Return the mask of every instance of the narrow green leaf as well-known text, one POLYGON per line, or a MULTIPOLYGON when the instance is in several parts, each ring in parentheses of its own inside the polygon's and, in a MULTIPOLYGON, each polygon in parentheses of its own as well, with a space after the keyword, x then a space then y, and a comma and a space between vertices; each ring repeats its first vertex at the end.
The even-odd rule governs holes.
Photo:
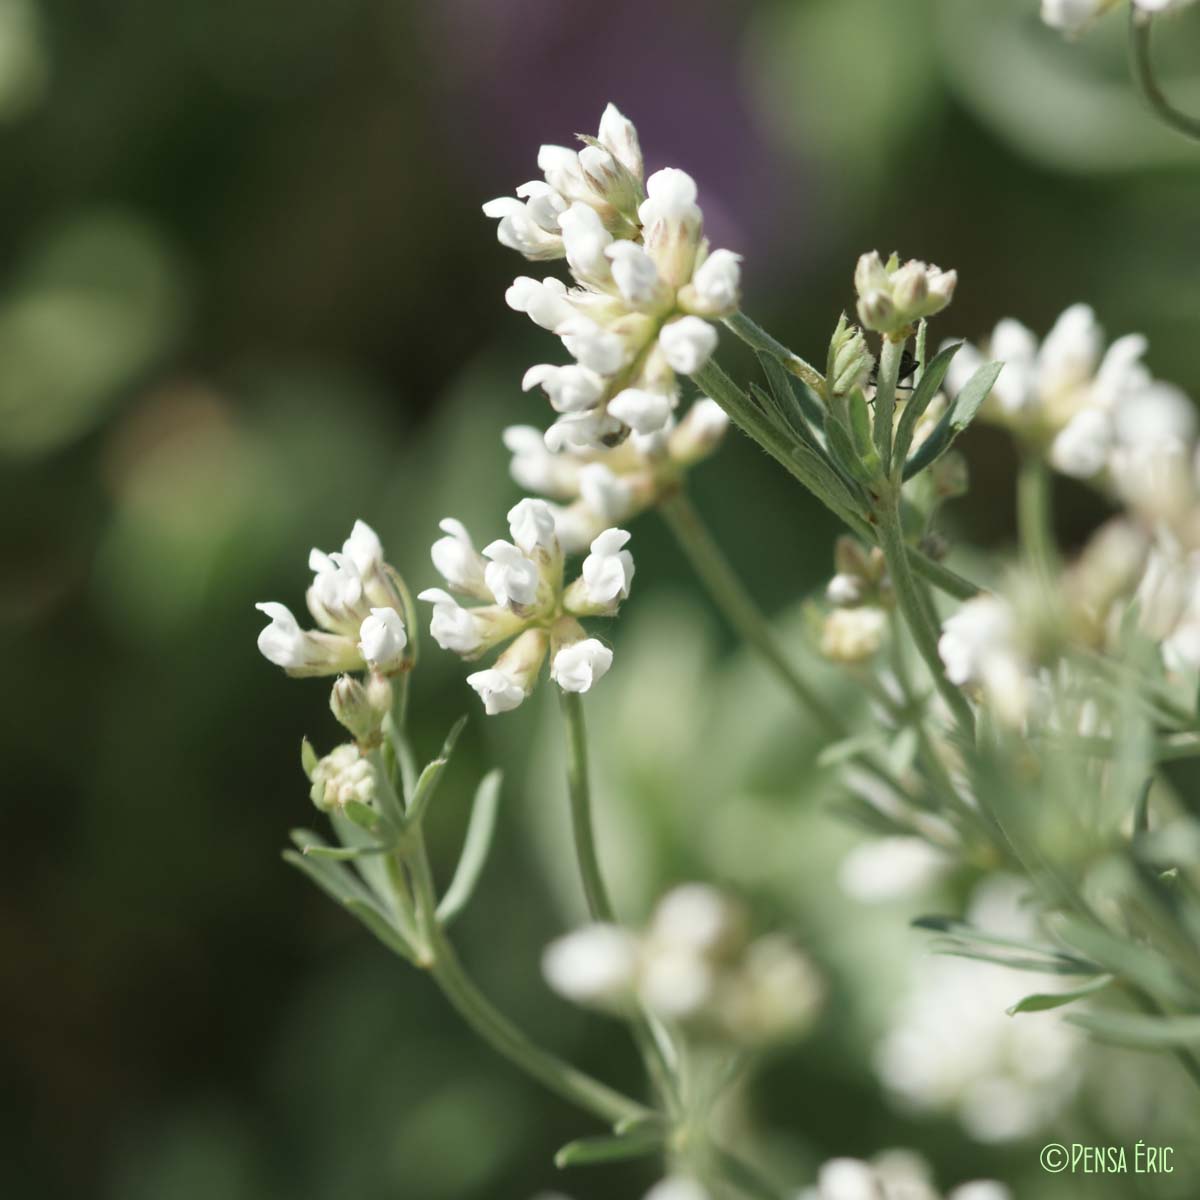
POLYGON ((854 389, 847 398, 847 406, 851 438, 859 459, 866 461, 875 451, 872 435, 870 411, 861 389, 854 389))
POLYGON ((637 1114, 622 1118, 613 1127, 615 1134, 622 1136, 652 1131, 658 1131, 663 1134, 668 1128, 665 1118, 656 1112, 647 1114, 637 1114))
POLYGON ((866 751, 881 748, 882 740, 876 732, 860 734, 845 738, 827 745, 821 750, 816 759, 816 764, 821 767, 832 767, 849 760, 866 751))
POLYGON ((644 1157, 657 1153, 663 1148, 665 1141, 665 1129, 646 1130, 636 1134, 592 1137, 576 1140, 562 1147, 555 1155, 555 1165, 561 1169, 574 1166, 602 1164, 644 1157))
POLYGON ((864 464, 857 452, 850 433, 838 419, 831 415, 826 424, 826 436, 832 454, 836 462, 853 477, 863 483, 870 484, 873 480, 873 475, 864 464))
POLYGON ((780 408, 792 414, 792 419, 818 431, 823 430, 825 416, 823 405, 802 380, 785 369, 777 358, 759 351, 757 358, 780 408))
POLYGON ((1200 1045, 1200 1016, 1157 1016, 1129 1013, 1088 1013, 1068 1014, 1065 1021, 1085 1030, 1102 1042, 1138 1048, 1153 1049, 1200 1045))
POLYGON ((960 341, 943 348, 925 368, 916 387, 905 404, 896 430, 893 457, 893 463, 899 463, 906 459, 917 424, 941 386, 953 357, 962 346, 960 341))
POLYGON ((374 833, 379 829, 382 823, 381 815, 377 811, 358 801, 351 801, 346 803, 342 810, 348 819, 364 830, 374 833))
POLYGON ((375 935, 378 940, 394 952, 411 962, 417 962, 416 952, 399 931, 375 904, 355 899, 346 903, 346 908, 354 915, 375 935))
POLYGON ((301 748, 301 764, 306 776, 311 780, 313 772, 319 760, 319 757, 309 741, 306 737, 302 739, 301 748))
POLYGON ((1007 1009, 1008 1015, 1012 1016, 1020 1013, 1050 1010, 1067 1005, 1100 991, 1113 982, 1114 976, 1106 974, 1097 977, 1082 986, 1067 991, 1055 993, 1036 993, 1025 997, 1007 1009))
POLYGON ((452 880, 437 909, 437 916, 444 925, 449 925, 467 906, 484 869, 493 839, 501 791, 502 771, 495 769, 483 777, 476 791, 461 854, 452 880))
POLYGON ((990 392, 1003 367, 1003 363, 995 362, 982 365, 971 377, 928 437, 907 461, 902 476, 906 480, 930 465, 949 449, 955 439, 973 420, 981 404, 990 392))
POLYGON ((453 752, 455 745, 468 718, 464 716, 454 724, 446 738, 440 756, 427 764, 420 774, 413 792, 410 808, 405 823, 414 825, 420 822, 428 809, 441 778, 453 752))
POLYGON ((1065 917, 1060 919, 1058 933, 1066 943, 1102 965, 1105 970, 1137 984, 1152 994, 1169 998, 1172 1002, 1189 1006, 1195 1003, 1196 997, 1190 988, 1180 980, 1170 959, 1150 947, 1115 935, 1090 922, 1065 917))

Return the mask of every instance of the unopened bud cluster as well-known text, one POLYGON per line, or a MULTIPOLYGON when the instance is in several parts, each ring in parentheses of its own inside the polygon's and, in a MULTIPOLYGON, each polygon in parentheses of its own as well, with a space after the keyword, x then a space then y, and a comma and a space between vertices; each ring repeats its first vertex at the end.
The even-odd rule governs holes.
POLYGON ((885 263, 877 251, 861 255, 855 271, 855 285, 858 296, 857 312, 863 327, 885 335, 903 335, 919 321, 940 312, 952 299, 957 280, 956 271, 944 271, 916 260, 901 263, 895 253, 885 263))
POLYGON ((895 603, 882 552, 878 547, 865 548, 853 537, 841 536, 835 546, 835 573, 826 588, 826 599, 833 608, 824 618, 820 636, 820 648, 823 655, 832 661, 848 665, 862 663, 873 657, 881 646, 887 627, 887 612, 895 603))
POLYGON ((619 1012, 638 1002, 657 1015, 685 1025, 697 1035, 755 1044, 801 1033, 813 1022, 822 994, 821 982, 808 959, 786 939, 773 934, 749 940, 744 912, 715 889, 698 883, 676 888, 659 901, 648 926, 640 935, 611 924, 592 924, 551 943, 543 958, 543 972, 553 989, 577 1003, 619 1012))

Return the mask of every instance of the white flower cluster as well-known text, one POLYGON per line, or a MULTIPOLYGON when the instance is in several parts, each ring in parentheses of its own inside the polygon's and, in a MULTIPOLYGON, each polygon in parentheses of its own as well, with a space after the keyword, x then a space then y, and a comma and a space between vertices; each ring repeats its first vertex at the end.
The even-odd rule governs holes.
POLYGON ((748 941, 742 912, 711 886, 691 883, 672 890, 658 903, 648 927, 641 935, 602 922, 581 928, 550 944, 543 958, 543 971, 552 988, 573 1002, 618 1012, 637 1000, 661 1017, 685 1023, 697 1031, 742 1042, 759 1043, 799 1033, 813 1021, 823 991, 811 962, 784 938, 772 934, 748 941))
POLYGON ((1024 721, 1032 698, 1034 673, 1021 641, 1020 625, 1012 604, 1003 597, 989 594, 977 596, 967 601, 944 622, 938 648, 948 679, 958 686, 973 685, 980 688, 985 700, 1000 719, 1011 726, 1020 726, 1024 721))
MULTIPOLYGON (((1084 32, 1099 17, 1120 4, 1122 0, 1041 0, 1041 19, 1048 25, 1074 37, 1084 32)), ((1132 0, 1133 6, 1141 12, 1150 15, 1157 15, 1180 9, 1192 4, 1196 0, 1132 0)))
POLYGON ((504 442, 511 454, 511 475, 521 487, 551 498, 560 543, 567 554, 582 552, 601 531, 614 524, 628 520, 660 501, 678 487, 686 470, 714 452, 728 428, 729 418, 722 408, 708 397, 697 398, 678 425, 672 419, 664 430, 646 434, 634 434, 612 449, 568 449, 556 454, 548 450, 540 430, 530 426, 511 426, 504 431, 504 442))
POLYGON ((631 554, 624 548, 630 535, 620 528, 606 528, 593 539, 577 580, 564 587, 564 558, 552 510, 545 501, 526 498, 507 513, 512 541, 496 540, 478 551, 463 524, 449 517, 440 523, 445 536, 433 544, 430 557, 450 590, 433 588, 422 591, 418 598, 434 605, 430 633, 440 647, 471 661, 511 638, 511 643, 491 667, 468 676, 467 682, 480 696, 489 715, 517 708, 531 691, 549 650, 552 679, 566 692, 585 692, 610 669, 613 652, 597 639, 588 637, 576 617, 613 616, 629 593, 635 571, 631 554), (465 607, 451 592, 484 603, 465 607))
MULTIPOLYGON (((894 1024, 877 1048, 874 1063, 883 1083, 904 1103, 918 1110, 952 1110, 972 1137, 985 1142, 1003 1142, 1032 1134, 1052 1119, 1075 1092, 1080 1080, 1080 1034, 1051 1014, 1032 1012, 1010 1017, 1005 1010, 1027 992, 1063 990, 1061 977, 1049 977, 948 957, 921 963, 912 991, 898 1005, 894 1024)), ((977 888, 968 915, 973 925, 1006 935, 1027 938, 1033 931, 1018 882, 998 875, 977 888)))
MULTIPOLYGON (((912 1151, 896 1149, 882 1152, 869 1162, 846 1157, 829 1160, 819 1170, 816 1185, 801 1192, 797 1200, 941 1200, 941 1194, 934 1185, 930 1168, 921 1156, 912 1151)), ((946 1195, 946 1200, 1011 1200, 1011 1193, 1003 1184, 989 1180, 978 1180, 959 1185, 946 1195)))
POLYGON ((680 169, 666 168, 645 179, 637 132, 632 123, 610 103, 602 116, 598 138, 585 138, 582 150, 543 145, 537 160, 545 178, 522 184, 516 195, 485 203, 484 214, 498 219, 498 240, 532 260, 565 258, 575 286, 571 288, 557 278, 518 277, 506 294, 507 304, 558 336, 574 361, 565 365, 539 364, 525 374, 523 388, 542 387, 559 417, 545 436, 549 448, 612 446, 631 431, 644 434, 664 430, 679 400, 676 373, 692 374, 706 363, 718 341, 713 321, 734 311, 739 303, 740 258, 729 250, 709 250, 693 179, 680 169))
POLYGON ((1005 364, 980 415, 1008 427, 1028 447, 1044 452, 1053 466, 1064 474, 1108 485, 1152 453, 1195 437, 1195 408, 1176 386, 1154 379, 1141 361, 1148 344, 1139 333, 1122 336, 1105 349, 1103 333, 1090 306, 1078 303, 1064 311, 1040 345, 1032 331, 1013 319, 1002 320, 982 348, 965 344, 952 361, 945 383, 953 395, 964 385, 978 367, 991 358, 1005 364))
POLYGON ((340 552, 325 553, 313 548, 308 563, 315 576, 305 596, 308 607, 320 630, 303 630, 288 607, 275 601, 256 604, 272 621, 259 633, 258 648, 267 659, 293 676, 319 676, 367 668, 386 676, 407 668, 407 635, 400 611, 403 607, 395 573, 384 561, 380 540, 371 527, 359 519, 340 552))

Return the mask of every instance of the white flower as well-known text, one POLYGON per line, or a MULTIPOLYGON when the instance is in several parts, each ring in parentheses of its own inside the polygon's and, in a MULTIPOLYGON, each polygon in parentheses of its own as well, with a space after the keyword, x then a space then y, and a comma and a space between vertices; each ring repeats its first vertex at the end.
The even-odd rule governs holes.
POLYGON ((417 599, 434 604, 430 628, 430 633, 436 643, 443 649, 469 657, 478 654, 485 646, 484 635, 478 618, 447 592, 439 588, 430 588, 420 592, 417 599))
POLYGON ((626 358, 625 342, 619 335, 606 329, 595 321, 585 316, 575 315, 558 326, 555 331, 561 338, 568 351, 584 366, 601 375, 612 375, 620 369, 626 358))
POLYGON ((531 367, 522 379, 522 389, 527 391, 536 386, 541 386, 549 398, 552 406, 556 411, 566 413, 583 412, 593 408, 603 397, 605 390, 605 380, 594 371, 578 364, 559 366, 541 364, 531 367))
POLYGON ((695 272, 688 288, 684 289, 685 306, 702 316, 723 316, 736 310, 740 301, 741 256, 729 250, 719 249, 709 254, 695 272))
POLYGON ((544 201, 536 204, 532 201, 528 204, 514 197, 501 197, 485 203, 481 208, 485 215, 498 220, 497 237, 501 244, 520 253, 529 260, 545 260, 563 257, 563 244, 561 236, 546 230, 539 222, 545 211, 544 201))
POLYGON ((343 545, 343 553, 352 561, 360 576, 366 577, 383 565, 383 549, 379 537, 367 523, 359 519, 354 522, 351 534, 343 545))
POLYGON ((1086 408, 1074 416, 1052 441, 1049 451, 1049 460, 1056 469, 1069 476, 1082 479, 1090 478, 1104 469, 1113 445, 1112 424, 1109 414, 1097 408, 1086 408))
POLYGON ((611 102, 606 105, 599 124, 599 141, 635 178, 641 179, 643 172, 643 158, 636 129, 633 123, 627 118, 611 102))
POLYGON ((570 448, 585 449, 603 445, 605 439, 616 436, 621 431, 621 423, 617 417, 601 410, 596 410, 586 413, 562 415, 544 434, 545 446, 554 454, 570 448))
POLYGON ((655 908, 650 935, 659 943, 701 952, 715 951, 735 937, 740 926, 739 914, 720 891, 707 884, 691 883, 677 886, 661 898, 655 908))
POLYGON ((605 227, 595 209, 583 203, 574 203, 560 217, 563 243, 568 263, 572 271, 577 277, 602 282, 611 274, 605 252, 613 241, 612 235, 605 227))
POLYGON ((286 669, 295 669, 305 666, 309 656, 305 633, 288 607, 278 602, 261 602, 254 606, 271 618, 271 623, 262 629, 257 640, 258 649, 269 662, 286 669))
MULTIPOLYGON (((1070 36, 1076 36, 1086 30, 1097 17, 1116 4, 1120 0, 1041 0, 1041 17, 1046 24, 1061 31, 1070 36)), ((1151 0, 1138 0, 1141 6, 1146 7, 1151 0)))
POLYGON ((554 657, 551 667, 551 677, 563 691, 577 693, 587 692, 593 684, 605 675, 611 666, 613 656, 611 650, 597 639, 589 638, 563 647, 554 657))
POLYGON ((608 403, 609 413, 638 433, 652 433, 664 429, 668 422, 676 400, 674 396, 633 388, 626 388, 608 403))
POLYGON ((1019 725, 1023 720, 1032 696, 1032 682, 1028 667, 1016 645, 1017 633, 1015 614, 1007 602, 995 596, 977 596, 967 601, 944 624, 938 647, 949 680, 955 684, 978 683, 1000 718, 1010 724, 1019 725))
POLYGON ((582 564, 582 576, 588 600, 595 605, 607 605, 628 597, 635 570, 632 555, 624 547, 632 535, 618 527, 603 531, 592 543, 589 554, 582 564))
POLYGON ((484 703, 486 714, 493 715, 510 711, 519 706, 526 697, 526 691, 517 681, 500 669, 492 668, 468 675, 466 682, 477 692, 484 703))
POLYGON ((683 374, 693 374, 707 363, 717 345, 718 334, 711 324, 697 316, 686 316, 665 325, 659 333, 659 344, 671 368, 683 374))
POLYGON ((356 627, 364 615, 364 587, 362 578, 352 558, 344 553, 335 552, 328 554, 314 548, 309 555, 309 567, 315 574, 308 593, 310 609, 322 624, 343 629, 356 627))
POLYGON ((562 996, 576 1003, 606 1007, 620 1006, 632 996, 638 965, 638 947, 636 939, 626 931, 610 924, 594 924, 572 932, 550 944, 542 956, 542 971, 549 985, 562 996))
POLYGON ((631 512, 632 491, 630 482, 615 474, 604 462, 589 462, 578 469, 577 486, 580 497, 594 513, 608 523, 624 519, 631 512))
POLYGON ((878 903, 920 893, 937 881, 949 868, 952 860, 921 837, 892 836, 873 839, 857 846, 843 859, 838 872, 838 884, 848 896, 865 903, 878 903))
POLYGON ((623 299, 632 307, 645 308, 661 302, 663 289, 656 266, 642 246, 627 240, 620 240, 609 245, 605 252, 612 265, 611 270, 614 281, 623 299))
POLYGON ((390 607, 380 608, 371 608, 371 613, 362 623, 360 630, 358 648, 364 659, 372 668, 386 674, 396 671, 403 662, 408 639, 402 619, 396 610, 390 607))
POLYGON ((578 480, 578 463, 569 455, 551 453, 546 446, 542 431, 532 426, 508 426, 502 433, 503 443, 511 454, 510 473, 515 482, 526 490, 556 497, 568 497, 573 494, 578 480))
POLYGON ((485 581, 497 604, 506 607, 531 605, 536 599, 539 581, 538 567, 516 546, 498 539, 483 549, 483 556, 490 560, 485 569, 485 581))
POLYGON ((555 521, 551 508, 544 500, 525 498, 518 502, 506 515, 514 544, 526 555, 535 555, 539 550, 548 554, 556 553, 555 521))
POLYGON ((505 299, 509 307, 516 311, 525 313, 539 326, 552 332, 575 315, 575 311, 566 298, 566 285, 553 276, 541 281, 522 275, 506 290, 505 299))
POLYGON ((260 631, 257 641, 258 649, 268 661, 283 668, 293 676, 325 675, 358 668, 362 664, 352 641, 346 637, 325 633, 302 630, 293 614, 285 605, 275 602, 263 602, 254 605, 271 619, 271 623, 260 631))
POLYGON ((438 539, 431 548, 431 556, 434 567, 443 577, 451 588, 463 593, 487 599, 489 595, 484 578, 484 561, 477 551, 464 525, 454 518, 446 518, 439 522, 439 526, 448 536, 438 539))

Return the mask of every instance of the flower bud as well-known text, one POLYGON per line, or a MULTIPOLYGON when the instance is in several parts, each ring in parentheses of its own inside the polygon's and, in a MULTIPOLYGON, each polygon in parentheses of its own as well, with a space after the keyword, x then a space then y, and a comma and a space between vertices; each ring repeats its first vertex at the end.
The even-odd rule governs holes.
POLYGON ((691 466, 713 453, 728 431, 730 420, 728 413, 715 401, 708 397, 702 396, 696 399, 680 422, 669 434, 667 440, 667 451, 671 461, 681 466, 691 466))
POLYGON ((361 745, 370 745, 379 739, 383 713, 372 705, 366 689, 354 676, 343 675, 336 680, 331 692, 330 707, 333 714, 338 721, 354 738, 361 745))
POLYGON ((856 326, 849 326, 843 313, 831 341, 829 355, 828 387, 832 396, 842 396, 864 386, 875 362, 867 347, 862 331, 856 326))
POLYGON ((886 614, 876 607, 837 608, 826 616, 821 638, 821 653, 834 662, 850 665, 864 662, 875 654, 880 647, 886 626, 886 614))
POLYGON ((612 924, 594 924, 562 936, 548 946, 542 958, 542 970, 547 982, 559 994, 577 1003, 608 1009, 619 1009, 632 1000, 638 967, 638 945, 633 935, 612 924))
POLYGON ((951 302, 957 280, 955 271, 943 272, 937 267, 912 259, 900 265, 897 255, 892 255, 885 265, 876 251, 860 256, 855 273, 855 284, 858 295, 858 314, 865 327, 884 334, 898 334, 921 319, 939 312, 951 302))

